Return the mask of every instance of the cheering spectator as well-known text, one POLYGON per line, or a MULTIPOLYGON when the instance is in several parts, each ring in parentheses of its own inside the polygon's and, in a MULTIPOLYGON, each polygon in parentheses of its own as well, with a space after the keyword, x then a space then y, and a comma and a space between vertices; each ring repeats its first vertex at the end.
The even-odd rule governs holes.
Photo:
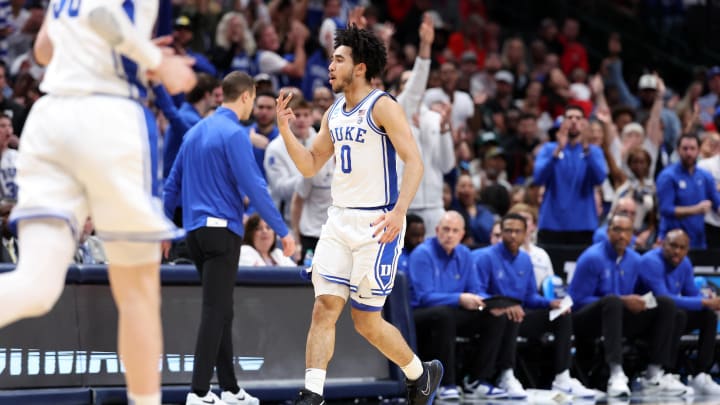
POLYGON ((261 217, 257 214, 253 214, 247 218, 245 225, 245 232, 243 237, 239 260, 239 266, 255 267, 270 266, 296 266, 296 263, 290 258, 284 255, 282 250, 277 247, 277 237, 275 233, 261 217))

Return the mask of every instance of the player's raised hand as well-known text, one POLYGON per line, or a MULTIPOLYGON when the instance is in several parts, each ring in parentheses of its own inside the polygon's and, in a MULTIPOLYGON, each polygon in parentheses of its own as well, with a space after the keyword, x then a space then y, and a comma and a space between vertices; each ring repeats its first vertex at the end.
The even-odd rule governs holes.
POLYGON ((288 92, 283 96, 281 93, 276 100, 276 105, 277 125, 280 130, 287 129, 290 121, 295 119, 295 115, 291 108, 288 107, 288 103, 292 98, 292 92, 288 92))
POLYGON ((379 216, 370 226, 374 227, 373 234, 373 238, 380 236, 379 243, 390 243, 397 237, 402 229, 404 221, 404 215, 400 215, 394 211, 396 210, 392 210, 379 216))
POLYGON ((196 76, 191 67, 195 62, 193 58, 173 54, 172 51, 167 48, 163 50, 163 56, 161 62, 154 71, 148 71, 148 79, 162 82, 170 94, 176 94, 191 91, 195 86, 197 81, 196 76))

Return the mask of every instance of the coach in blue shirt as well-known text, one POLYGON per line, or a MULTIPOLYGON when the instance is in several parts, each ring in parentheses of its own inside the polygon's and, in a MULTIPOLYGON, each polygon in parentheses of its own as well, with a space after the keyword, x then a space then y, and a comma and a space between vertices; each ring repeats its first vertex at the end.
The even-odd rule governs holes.
POLYGON ((622 368, 622 336, 632 339, 643 334, 650 343, 649 357, 650 361, 645 378, 640 378, 642 390, 654 389, 654 394, 673 395, 682 395, 688 390, 675 380, 664 378, 662 368, 671 366, 671 352, 676 309, 674 302, 666 297, 657 297, 657 307, 648 310, 645 299, 635 293, 637 285, 640 257, 629 245, 633 230, 633 218, 617 213, 608 221, 608 239, 591 246, 580 255, 568 291, 574 302, 573 322, 576 339, 585 341, 576 347, 593 347, 591 340, 599 336, 603 337, 604 354, 606 362, 610 368, 610 376, 607 387, 608 396, 630 395, 628 380, 622 368))
POLYGON ((576 106, 568 106, 564 115, 564 120, 556 135, 557 141, 547 143, 541 148, 535 163, 533 175, 536 183, 546 187, 540 209, 538 228, 538 244, 591 244, 593 232, 598 226, 598 213, 595 206, 594 188, 602 183, 607 175, 607 167, 602 150, 597 146, 588 143, 589 128, 582 109, 576 106))
MULTIPOLYGON (((177 204, 178 196, 182 197, 184 228, 188 231, 187 242, 190 254, 201 276, 203 292, 202 312, 195 352, 191 395, 202 399, 209 395, 211 377, 216 366, 223 399, 230 397, 238 400, 249 394, 238 387, 234 371, 232 343, 233 294, 243 232, 243 196, 248 196, 262 217, 282 239, 283 251, 288 257, 294 250, 294 241, 268 193, 266 184, 254 162, 254 157, 247 130, 239 124, 239 119, 247 119, 252 111, 255 94, 254 80, 243 72, 232 72, 223 79, 223 104, 214 114, 195 125, 186 135, 165 186, 164 207, 166 215, 170 218, 177 204)), ((168 247, 164 244, 165 255, 168 247)))
POLYGON ((561 307, 561 299, 550 300, 538 294, 532 262, 528 254, 520 249, 525 240, 527 224, 523 215, 511 213, 504 216, 501 221, 502 242, 473 252, 481 289, 480 296, 503 296, 517 299, 522 304, 507 309, 507 316, 518 325, 513 329, 514 335, 504 337, 505 341, 511 343, 503 347, 498 363, 501 373, 498 386, 508 391, 509 397, 520 398, 527 396, 522 386, 515 377, 512 369, 515 363, 516 343, 517 335, 537 339, 550 330, 555 335, 554 356, 554 364, 555 378, 552 384, 553 389, 562 391, 575 397, 594 397, 594 391, 587 389, 576 379, 570 377, 572 318, 567 314, 563 315, 551 322, 549 318, 549 309, 561 307))
POLYGON ((714 179, 710 173, 698 167, 696 163, 699 152, 699 139, 695 135, 683 134, 678 141, 677 152, 680 157, 680 161, 665 168, 657 178, 656 184, 660 215, 659 238, 661 239, 669 229, 681 228, 689 235, 691 248, 705 249, 706 245, 704 220, 705 214, 711 210, 717 210, 720 206, 720 196, 716 188, 714 179))
POLYGON ((445 371, 438 394, 438 400, 460 399, 455 384, 455 340, 457 335, 471 337, 479 335, 476 356, 471 360, 469 381, 477 381, 465 395, 476 399, 505 397, 507 393, 487 383, 493 372, 495 358, 503 337, 503 331, 509 322, 506 317, 489 310, 478 310, 486 305, 478 294, 479 286, 470 251, 461 242, 465 232, 464 218, 455 211, 447 211, 436 226, 436 236, 425 240, 411 252, 408 273, 411 285, 411 305, 413 309, 420 352, 424 356, 433 356, 444 362, 445 371))
POLYGON ((720 297, 704 297, 694 283, 693 267, 687 256, 689 248, 689 238, 682 229, 674 229, 667 233, 662 246, 644 254, 641 261, 640 279, 644 287, 657 296, 664 296, 672 298, 679 309, 675 336, 673 340, 673 360, 677 357, 679 344, 681 335, 699 328, 698 352, 695 362, 695 369, 699 374, 689 378, 689 383, 698 395, 720 395, 720 385, 714 382, 708 373, 713 363, 717 326, 717 316, 715 311, 720 310, 720 297))

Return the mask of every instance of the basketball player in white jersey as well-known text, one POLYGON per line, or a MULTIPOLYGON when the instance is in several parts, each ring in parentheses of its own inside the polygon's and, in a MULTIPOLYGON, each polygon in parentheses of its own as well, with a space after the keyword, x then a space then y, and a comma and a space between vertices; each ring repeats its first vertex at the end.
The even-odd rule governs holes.
POLYGON ((159 272, 160 240, 174 238, 183 234, 165 219, 153 195, 151 143, 155 129, 153 117, 140 102, 145 94, 143 83, 146 73, 150 73, 173 93, 190 90, 194 85, 195 77, 190 68, 191 61, 159 48, 150 39, 158 8, 157 0, 128 1, 116 0, 52 0, 34 46, 36 61, 48 66, 40 89, 47 94, 35 103, 24 128, 17 165, 18 202, 10 218, 18 227, 20 255, 16 271, 0 275, 0 327, 25 317, 39 316, 50 310, 62 292, 67 266, 73 261, 78 235, 87 217, 92 216, 99 236, 104 239, 109 263, 109 277, 119 316, 118 337, 119 351, 126 369, 129 403, 136 405, 157 405, 161 403, 158 363, 162 350, 159 272))
POLYGON ((402 108, 387 94, 371 87, 370 80, 380 74, 386 62, 386 48, 371 32, 354 27, 336 31, 335 48, 329 68, 330 83, 335 93, 343 93, 324 115, 319 132, 308 150, 300 144, 290 130, 288 121, 295 116, 287 105, 291 96, 280 96, 277 104, 278 126, 289 153, 301 173, 307 178, 316 174, 333 154, 336 162, 331 189, 333 203, 328 212, 328 219, 322 230, 312 263, 312 278, 316 298, 307 342, 305 387, 301 392, 295 404, 321 405, 326 370, 334 350, 335 324, 348 298, 351 303, 351 314, 357 331, 404 371, 407 379, 409 404, 431 404, 443 372, 442 366, 438 360, 422 363, 409 347, 398 330, 382 318, 381 311, 387 296, 392 290, 398 258, 402 249, 405 227, 405 215, 423 174, 423 165, 402 108), (399 192, 396 171, 396 154, 406 166, 399 192))

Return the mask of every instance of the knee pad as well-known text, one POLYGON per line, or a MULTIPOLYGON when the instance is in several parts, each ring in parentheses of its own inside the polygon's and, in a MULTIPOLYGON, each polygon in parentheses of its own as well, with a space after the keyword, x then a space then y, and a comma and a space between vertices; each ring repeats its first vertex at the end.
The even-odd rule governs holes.
POLYGON ((104 245, 109 264, 123 266, 131 266, 154 263, 159 263, 161 259, 161 250, 159 242, 141 242, 119 241, 106 241, 104 245))

